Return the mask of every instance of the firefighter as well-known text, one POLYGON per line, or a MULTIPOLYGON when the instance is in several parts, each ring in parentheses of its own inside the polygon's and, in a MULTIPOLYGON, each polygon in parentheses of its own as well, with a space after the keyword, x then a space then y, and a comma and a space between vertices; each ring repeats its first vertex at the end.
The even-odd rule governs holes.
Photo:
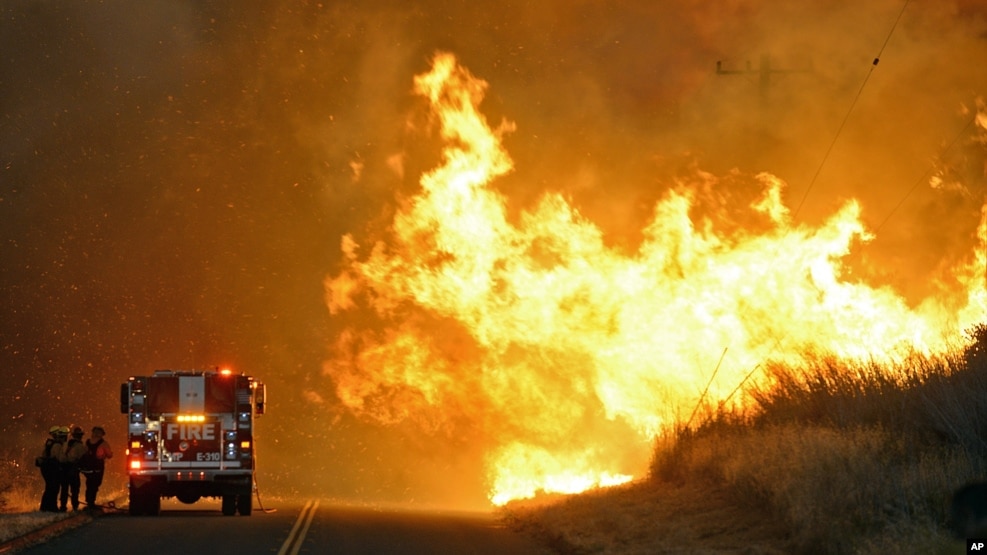
POLYGON ((70 437, 65 445, 64 456, 61 466, 60 511, 66 512, 69 497, 74 512, 79 510, 79 495, 81 482, 79 462, 82 457, 87 451, 86 446, 82 440, 84 433, 81 427, 73 426, 70 437))
POLYGON ((45 485, 40 504, 40 510, 47 512, 58 512, 58 497, 60 482, 60 460, 63 455, 63 448, 68 433, 62 434, 63 428, 67 433, 67 428, 55 425, 49 429, 49 437, 46 441, 42 453, 36 460, 36 464, 40 469, 45 485))
POLYGON ((83 466, 83 473, 86 479, 85 501, 89 510, 95 510, 99 507, 96 503, 97 494, 102 482, 105 469, 105 460, 113 457, 109 444, 104 439, 105 431, 102 427, 96 426, 92 428, 90 439, 86 440, 85 444, 88 452, 84 457, 87 462, 83 466))

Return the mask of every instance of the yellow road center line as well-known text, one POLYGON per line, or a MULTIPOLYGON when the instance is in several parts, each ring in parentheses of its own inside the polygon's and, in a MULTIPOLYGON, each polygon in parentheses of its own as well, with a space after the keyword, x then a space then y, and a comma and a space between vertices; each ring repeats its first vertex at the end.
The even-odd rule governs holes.
POLYGON ((312 522, 315 512, 319 506, 319 502, 309 500, 303 507, 290 532, 284 543, 279 550, 278 555, 297 555, 312 522))

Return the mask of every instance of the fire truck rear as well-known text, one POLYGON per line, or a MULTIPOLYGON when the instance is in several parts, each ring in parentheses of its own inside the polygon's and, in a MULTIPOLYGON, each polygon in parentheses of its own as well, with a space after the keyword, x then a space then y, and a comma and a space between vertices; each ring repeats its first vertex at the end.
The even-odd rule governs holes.
POLYGON ((174 497, 185 503, 194 503, 203 497, 221 498, 223 515, 251 515, 255 465, 254 419, 264 413, 266 386, 252 377, 228 371, 182 371, 160 370, 149 376, 130 377, 121 387, 121 412, 129 415, 127 462, 129 478, 129 514, 159 514, 162 498, 174 497))

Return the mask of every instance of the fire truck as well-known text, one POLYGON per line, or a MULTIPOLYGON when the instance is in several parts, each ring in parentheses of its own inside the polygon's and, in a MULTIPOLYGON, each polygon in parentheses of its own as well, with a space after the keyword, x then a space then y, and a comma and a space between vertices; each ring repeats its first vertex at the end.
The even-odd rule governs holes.
POLYGON ((255 418, 264 414, 266 391, 264 384, 251 377, 228 370, 191 371, 157 370, 152 375, 131 377, 120 387, 120 411, 128 415, 129 431, 126 460, 129 479, 129 514, 158 515, 162 498, 176 497, 181 502, 191 504, 204 497, 221 498, 223 515, 251 515, 255 465, 255 418))

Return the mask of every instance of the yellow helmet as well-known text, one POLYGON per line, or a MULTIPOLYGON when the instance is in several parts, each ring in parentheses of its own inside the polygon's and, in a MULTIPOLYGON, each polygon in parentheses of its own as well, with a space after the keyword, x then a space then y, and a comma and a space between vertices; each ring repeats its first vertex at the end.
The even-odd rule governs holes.
POLYGON ((49 433, 53 435, 55 435, 59 433, 60 426, 54 425, 56 426, 51 426, 49 429, 49 433))
POLYGON ((69 435, 70 429, 66 426, 60 426, 58 429, 58 435, 69 435))

